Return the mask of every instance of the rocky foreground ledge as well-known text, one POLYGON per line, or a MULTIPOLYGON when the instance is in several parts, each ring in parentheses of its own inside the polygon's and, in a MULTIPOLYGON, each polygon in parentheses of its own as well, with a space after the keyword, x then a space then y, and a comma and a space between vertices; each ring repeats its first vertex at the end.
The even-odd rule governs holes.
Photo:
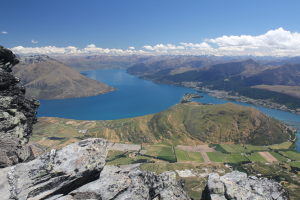
POLYGON ((258 178, 254 176, 249 176, 245 173, 237 171, 232 172, 224 175, 225 176, 220 176, 215 173, 209 175, 208 182, 206 190, 206 197, 203 199, 220 200, 286 200, 288 199, 287 195, 284 190, 280 184, 274 181, 270 180, 266 178, 258 178))
POLYGON ((126 199, 147 200, 151 199, 164 200, 170 199, 177 200, 186 200, 190 199, 185 192, 180 184, 177 183, 175 172, 166 172, 160 175, 140 170, 137 165, 119 167, 115 166, 105 166, 105 161, 108 149, 106 140, 99 139, 88 139, 70 145, 60 150, 54 150, 26 163, 21 163, 11 167, 0 169, 0 196, 2 200, 11 199, 26 200, 24 199, 37 200, 41 199, 62 200, 89 199, 110 200, 122 200, 126 199))
MULTIPOLYGON (((165 172, 158 175, 154 173, 141 170, 139 164, 124 166, 106 166, 105 162, 108 150, 108 142, 103 139, 96 138, 79 141, 81 142, 71 144, 59 150, 53 150, 27 163, 21 163, 13 166, 0 169, 0 197, 4 200, 12 199, 23 200, 29 199, 34 200, 46 199, 47 200, 150 200, 190 200, 189 196, 185 192, 182 185, 177 181, 175 172, 165 172)), ((244 173, 235 171, 220 177, 218 174, 210 174, 208 180, 207 187, 202 199, 207 200, 276 200, 283 200, 288 199, 285 192, 279 183, 263 178, 249 177, 244 173)))

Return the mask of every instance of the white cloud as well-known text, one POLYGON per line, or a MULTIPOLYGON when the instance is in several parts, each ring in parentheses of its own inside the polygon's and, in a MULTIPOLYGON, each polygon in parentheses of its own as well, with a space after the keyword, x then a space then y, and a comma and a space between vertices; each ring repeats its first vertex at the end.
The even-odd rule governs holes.
POLYGON ((8 32, 6 31, 1 31, 1 34, 8 34, 8 32))
POLYGON ((62 47, 49 46, 41 47, 27 47, 19 46, 11 48, 12 51, 17 54, 34 54, 63 55, 61 54, 70 55, 100 55, 125 55, 142 54, 146 54, 146 52, 142 50, 133 50, 129 49, 125 50, 121 49, 113 49, 97 47, 96 45, 92 44, 86 46, 86 47, 81 49, 74 46, 62 47))
POLYGON ((35 44, 39 43, 39 41, 33 40, 31 40, 31 43, 35 44))
POLYGON ((279 29, 270 30, 263 34, 255 36, 251 35, 228 35, 230 36, 225 35, 220 37, 206 39, 198 43, 183 42, 178 44, 167 44, 145 45, 141 49, 137 49, 134 47, 128 47, 128 49, 114 49, 97 47, 95 44, 88 45, 84 48, 78 48, 73 46, 65 47, 45 46, 47 47, 24 47, 20 46, 12 48, 15 53, 22 54, 79 54, 85 54, 87 55, 92 54, 115 55, 131 55, 135 54, 146 55, 206 55, 229 56, 242 56, 246 55, 261 56, 300 56, 300 33, 287 31, 282 28, 277 28, 279 29))
POLYGON ((277 29, 268 31, 264 34, 256 36, 247 35, 233 36, 224 36, 212 39, 207 39, 206 42, 213 44, 217 46, 220 53, 223 52, 230 55, 234 54, 241 55, 246 55, 248 54, 262 56, 296 56, 300 55, 300 33, 287 31, 282 28, 277 29))
POLYGON ((210 39, 206 39, 200 43, 189 43, 183 42, 178 46, 170 44, 160 44, 152 46, 148 45, 143 47, 145 49, 149 51, 153 51, 159 53, 198 55, 239 56, 247 55, 262 56, 300 56, 300 33, 287 31, 282 28, 277 29, 268 31, 264 34, 256 36, 249 35, 231 36, 226 36, 226 35, 219 37, 210 39))
POLYGON ((166 52, 170 50, 184 50, 184 46, 177 46, 173 44, 158 44, 153 46, 147 45, 142 47, 145 49, 151 51, 162 52, 166 52))

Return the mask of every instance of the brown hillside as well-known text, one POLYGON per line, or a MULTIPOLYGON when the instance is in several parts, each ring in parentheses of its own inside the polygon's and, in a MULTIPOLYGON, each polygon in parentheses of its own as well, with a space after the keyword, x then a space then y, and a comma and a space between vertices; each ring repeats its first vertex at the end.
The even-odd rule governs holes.
POLYGON ((14 70, 14 74, 21 79, 27 90, 27 95, 35 97, 39 99, 57 99, 72 98, 97 95, 109 92, 113 90, 113 88, 106 85, 95 80, 90 79, 86 77, 78 72, 58 61, 47 56, 31 56, 22 59, 19 65, 15 66, 14 70))

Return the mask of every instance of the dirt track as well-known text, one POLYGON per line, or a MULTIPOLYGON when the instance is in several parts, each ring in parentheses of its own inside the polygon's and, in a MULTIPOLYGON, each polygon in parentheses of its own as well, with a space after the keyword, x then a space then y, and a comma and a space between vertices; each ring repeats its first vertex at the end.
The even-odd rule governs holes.
POLYGON ((206 152, 200 152, 204 160, 204 163, 211 163, 211 162, 206 152))
POLYGON ((268 152, 259 152, 259 154, 269 162, 277 162, 278 160, 272 155, 268 152))

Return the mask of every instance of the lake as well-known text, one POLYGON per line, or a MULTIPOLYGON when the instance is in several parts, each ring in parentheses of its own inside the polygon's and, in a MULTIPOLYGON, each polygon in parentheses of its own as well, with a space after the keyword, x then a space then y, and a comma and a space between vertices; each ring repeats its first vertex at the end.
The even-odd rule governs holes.
MULTIPOLYGON (((84 120, 108 120, 133 117, 159 112, 179 102, 181 98, 185 93, 194 92, 193 89, 175 86, 171 85, 159 84, 146 80, 137 77, 126 73, 126 70, 118 69, 106 69, 104 70, 97 70, 82 72, 88 77, 105 83, 117 89, 116 91, 98 96, 58 100, 41 100, 41 105, 38 112, 39 117, 45 116, 84 120)), ((270 116, 288 123, 299 129, 300 129, 300 116, 292 113, 282 111, 244 103, 236 102, 232 102, 247 106, 254 107, 259 110, 270 116)), ((194 99, 199 102, 206 103, 220 104, 230 102, 226 100, 216 98, 204 93, 202 99, 194 99)), ((296 148, 300 153, 300 140, 297 140, 296 148)), ((298 138, 300 138, 300 131, 297 132, 298 138)))

